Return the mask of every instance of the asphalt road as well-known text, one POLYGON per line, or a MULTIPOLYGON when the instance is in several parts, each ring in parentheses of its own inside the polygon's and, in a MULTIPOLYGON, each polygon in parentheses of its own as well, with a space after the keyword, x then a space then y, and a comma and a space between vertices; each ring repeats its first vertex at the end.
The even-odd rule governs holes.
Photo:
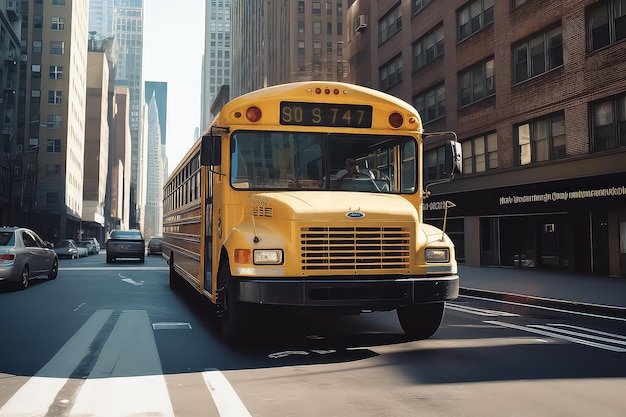
POLYGON ((145 265, 135 262, 107 264, 103 253, 78 260, 61 260, 59 276, 55 281, 34 281, 26 291, 0 291, 0 416, 252 416, 257 417, 360 416, 623 416, 626 398, 618 393, 626 383, 626 332, 623 319, 599 316, 585 316, 544 308, 464 297, 448 304, 444 323, 432 339, 416 342, 405 339, 394 312, 345 317, 271 316, 249 345, 236 350, 222 343, 208 302, 192 291, 172 292, 168 286, 167 265, 159 257, 147 257, 145 265))

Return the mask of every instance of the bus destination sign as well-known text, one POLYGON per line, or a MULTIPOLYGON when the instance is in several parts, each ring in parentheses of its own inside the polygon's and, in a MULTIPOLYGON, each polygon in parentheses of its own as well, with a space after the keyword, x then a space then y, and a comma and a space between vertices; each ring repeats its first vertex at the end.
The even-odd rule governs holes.
POLYGON ((314 126, 337 127, 370 128, 372 124, 372 106, 365 105, 336 104, 301 102, 296 102, 282 101, 280 104, 280 125, 287 125, 314 126))

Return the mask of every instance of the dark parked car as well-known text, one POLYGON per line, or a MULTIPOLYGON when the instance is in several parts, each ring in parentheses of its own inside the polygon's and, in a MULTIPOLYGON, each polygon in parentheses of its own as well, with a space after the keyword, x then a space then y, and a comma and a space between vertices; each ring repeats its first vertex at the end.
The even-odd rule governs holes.
POLYGON ((0 282, 9 282, 16 285, 21 289, 27 288, 31 278, 45 277, 51 280, 56 279, 58 272, 58 258, 50 243, 44 241, 33 231, 27 228, 11 227, 0 227, 0 282))
POLYGON ((147 252, 149 256, 155 254, 160 255, 162 252, 162 237, 151 237, 148 243, 148 248, 147 252))
POLYGON ((106 250, 107 263, 111 263, 115 260, 127 258, 138 258, 141 263, 144 263, 145 259, 145 242, 140 230, 125 230, 115 229, 110 232, 109 239, 105 242, 106 250))
POLYGON ((96 254, 96 249, 94 243, 91 241, 81 240, 76 243, 76 244, 79 248, 81 247, 86 249, 88 253, 88 255, 96 254))

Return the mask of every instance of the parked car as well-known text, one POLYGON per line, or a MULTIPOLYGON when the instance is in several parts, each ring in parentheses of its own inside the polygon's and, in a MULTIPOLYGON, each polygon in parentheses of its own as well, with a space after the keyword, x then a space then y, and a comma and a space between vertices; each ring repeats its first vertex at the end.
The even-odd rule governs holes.
MULTIPOLYGON (((79 258, 79 250, 74 240, 72 239, 62 239, 54 246, 54 250, 57 254, 59 258, 67 258, 74 259, 79 258)), ((84 247, 82 251, 84 254, 84 247)))
POLYGON ((16 285, 21 289, 27 288, 30 279, 44 277, 50 280, 56 279, 58 272, 58 257, 49 242, 45 242, 31 229, 16 227, 0 227, 0 282, 7 282, 16 285))
POLYGON ((95 244, 91 241, 81 240, 76 243, 77 247, 81 248, 85 248, 87 251, 87 255, 97 254, 96 253, 95 244))
POLYGON ((151 237, 148 243, 147 248, 147 252, 149 256, 155 254, 160 255, 162 252, 162 237, 151 237))
POLYGON ((96 237, 92 237, 90 238, 84 238, 80 240, 83 241, 88 241, 92 242, 95 250, 94 254, 99 254, 100 250, 100 244, 96 237))
POLYGON ((110 232, 109 238, 105 244, 107 255, 107 263, 111 263, 115 260, 126 258, 138 258, 141 263, 145 263, 145 256, 146 250, 144 238, 140 230, 125 230, 115 229, 110 232))

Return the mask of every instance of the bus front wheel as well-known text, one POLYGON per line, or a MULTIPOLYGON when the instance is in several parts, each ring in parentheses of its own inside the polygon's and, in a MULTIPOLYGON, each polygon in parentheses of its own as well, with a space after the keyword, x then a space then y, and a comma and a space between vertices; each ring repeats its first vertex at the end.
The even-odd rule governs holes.
POLYGON ((250 324, 251 320, 248 307, 243 303, 237 300, 237 288, 230 272, 228 264, 223 264, 220 268, 219 272, 217 296, 218 312, 221 325, 222 334, 227 342, 231 344, 237 344, 245 341, 252 328, 250 324))
POLYGON ((407 336, 414 340, 421 340, 429 338, 437 331, 443 319, 445 307, 445 302, 436 302, 438 303, 417 304, 399 307, 397 310, 397 315, 401 326, 407 336))

